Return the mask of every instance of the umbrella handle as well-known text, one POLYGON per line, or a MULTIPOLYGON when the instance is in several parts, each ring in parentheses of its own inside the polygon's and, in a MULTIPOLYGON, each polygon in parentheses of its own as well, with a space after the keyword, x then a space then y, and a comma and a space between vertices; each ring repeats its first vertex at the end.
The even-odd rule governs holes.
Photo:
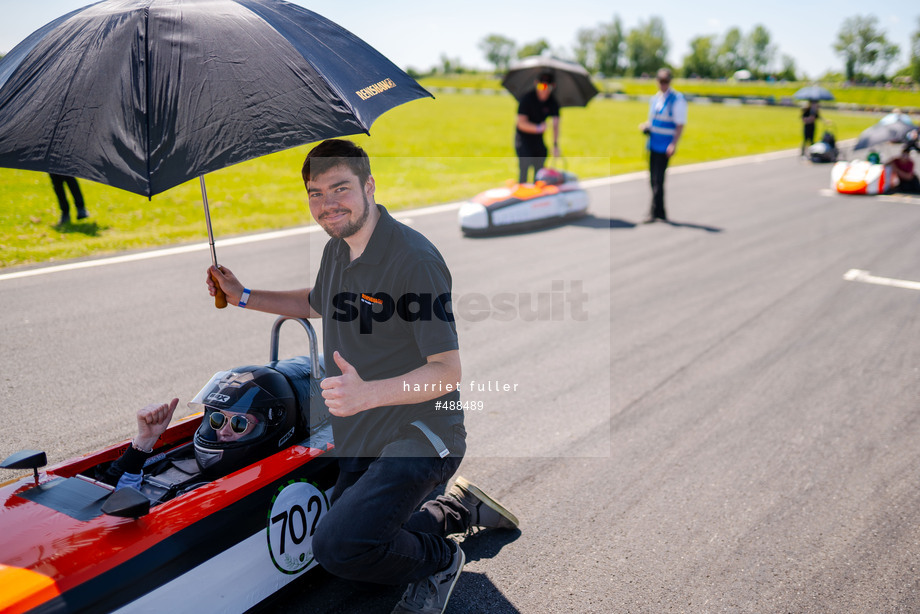
MULTIPOLYGON (((206 189, 204 175, 199 175, 206 223, 212 262, 213 266, 218 267, 215 248, 206 189)), ((226 297, 213 273, 208 273, 214 283, 216 288, 216 293, 214 296, 216 308, 221 309, 226 308, 228 303, 226 297)))
POLYGON ((214 283, 216 287, 216 293, 214 296, 215 307, 219 309, 226 308, 228 304, 225 293, 221 289, 213 273, 209 271, 209 274, 214 283))

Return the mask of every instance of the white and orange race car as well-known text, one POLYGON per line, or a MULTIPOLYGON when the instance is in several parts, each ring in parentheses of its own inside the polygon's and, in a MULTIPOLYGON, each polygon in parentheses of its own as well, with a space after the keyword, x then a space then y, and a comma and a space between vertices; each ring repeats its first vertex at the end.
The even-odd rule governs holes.
POLYGON ((889 166, 864 160, 855 160, 850 162, 841 161, 834 164, 831 171, 831 188, 842 194, 861 194, 872 195, 885 194, 893 190, 897 186, 893 171, 889 166))
POLYGON ((505 187, 488 190, 463 203, 458 213, 460 228, 465 235, 478 236, 521 231, 558 223, 586 215, 588 206, 588 195, 580 185, 576 176, 569 172, 543 168, 536 174, 535 183, 511 183, 505 187))
POLYGON ((329 509, 329 496, 338 472, 326 410, 318 384, 323 374, 314 331, 305 320, 299 320, 310 336, 310 355, 277 361, 278 331, 285 318, 277 319, 273 331, 270 364, 263 366, 281 373, 289 383, 299 422, 296 437, 276 452, 219 478, 207 478, 190 451, 204 416, 200 412, 176 423, 165 432, 144 469, 143 486, 116 489, 95 479, 99 470, 121 456, 131 442, 124 442, 44 469, 45 453, 26 450, 10 456, 0 466, 31 471, 26 477, 0 485, 0 613, 110 612, 244 612, 304 575, 315 564, 311 549, 312 536, 321 517, 329 509))

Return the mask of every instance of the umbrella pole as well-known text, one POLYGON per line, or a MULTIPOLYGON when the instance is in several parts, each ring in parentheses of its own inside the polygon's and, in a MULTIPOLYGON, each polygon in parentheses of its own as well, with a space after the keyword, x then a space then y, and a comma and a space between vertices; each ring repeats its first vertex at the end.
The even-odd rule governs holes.
MULTIPOLYGON (((203 204, 207 229, 212 265, 216 268, 218 267, 212 227, 209 210, 209 205, 207 197, 204 175, 199 176, 201 188, 203 204)), ((217 293, 215 296, 215 307, 219 309, 225 308, 227 304, 226 296, 221 289, 212 273, 211 277, 217 287, 217 293)))

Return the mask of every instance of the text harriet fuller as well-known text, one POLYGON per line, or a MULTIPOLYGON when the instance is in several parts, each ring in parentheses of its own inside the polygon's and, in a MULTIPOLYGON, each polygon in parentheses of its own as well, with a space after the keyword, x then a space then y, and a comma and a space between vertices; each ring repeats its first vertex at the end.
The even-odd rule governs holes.
MULTIPOLYGON (((468 388, 470 392, 504 392, 517 391, 519 384, 517 383, 512 384, 502 383, 497 380, 491 380, 483 382, 471 380, 468 388)), ((414 384, 403 382, 404 392, 449 392, 462 390, 460 382, 454 383, 414 384)))

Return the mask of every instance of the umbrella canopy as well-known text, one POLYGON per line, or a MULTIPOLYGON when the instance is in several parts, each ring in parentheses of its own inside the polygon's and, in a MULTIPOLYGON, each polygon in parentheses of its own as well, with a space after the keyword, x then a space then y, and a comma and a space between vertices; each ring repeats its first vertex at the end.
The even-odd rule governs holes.
POLYGON ((911 133, 916 131, 917 127, 907 115, 899 114, 889 114, 876 124, 868 128, 862 132, 854 148, 856 150, 879 145, 890 142, 899 143, 907 142, 910 138, 911 133))
POLYGON ((795 99, 815 101, 827 100, 825 101, 834 100, 834 97, 830 91, 820 86, 813 85, 799 89, 792 95, 795 99))
POLYGON ((917 127, 909 115, 898 112, 893 112, 884 116, 878 123, 882 125, 885 125, 898 122, 913 127, 917 127))
POLYGON ((70 175, 96 181, 149 197, 197 176, 269 153, 331 137, 367 132, 376 118, 393 107, 430 94, 377 51, 338 25, 304 8, 278 0, 106 0, 69 13, 33 33, 0 61, 0 166, 70 175))
POLYGON ((537 78, 542 72, 552 72, 555 78, 555 86, 554 95, 560 107, 570 106, 583 107, 599 92, 594 86, 586 69, 578 64, 544 56, 531 56, 511 65, 501 84, 518 100, 534 89, 537 78))

